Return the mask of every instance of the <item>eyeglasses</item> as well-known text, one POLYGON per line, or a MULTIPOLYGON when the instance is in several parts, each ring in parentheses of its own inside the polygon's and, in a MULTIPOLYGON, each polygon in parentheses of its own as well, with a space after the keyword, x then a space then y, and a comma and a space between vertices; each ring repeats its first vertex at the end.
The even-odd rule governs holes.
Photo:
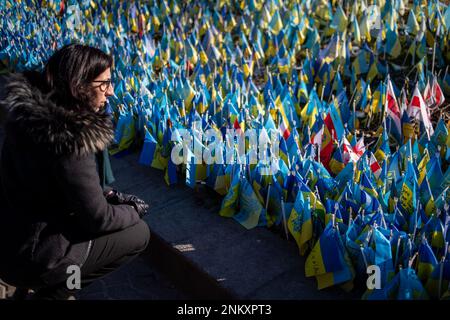
POLYGON ((94 88, 100 88, 100 91, 105 92, 109 89, 110 86, 112 86, 112 80, 110 79, 106 80, 91 81, 93 82, 91 83, 100 83, 99 85, 94 88))

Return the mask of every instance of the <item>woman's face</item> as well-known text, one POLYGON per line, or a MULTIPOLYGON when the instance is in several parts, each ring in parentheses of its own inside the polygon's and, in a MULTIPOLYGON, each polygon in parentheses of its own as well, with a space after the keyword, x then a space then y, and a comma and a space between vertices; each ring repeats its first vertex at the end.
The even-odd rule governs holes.
POLYGON ((114 94, 113 90, 113 86, 111 80, 111 69, 107 69, 91 82, 94 90, 95 96, 93 103, 93 108, 94 106, 95 111, 99 111, 105 107, 108 97, 114 94))

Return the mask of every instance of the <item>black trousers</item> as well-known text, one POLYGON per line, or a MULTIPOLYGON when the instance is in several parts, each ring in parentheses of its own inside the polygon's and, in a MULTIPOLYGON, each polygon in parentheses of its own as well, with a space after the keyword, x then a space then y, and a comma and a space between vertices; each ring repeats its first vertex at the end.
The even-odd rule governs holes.
MULTIPOLYGON (((130 261, 145 250, 150 240, 150 232, 146 223, 142 219, 138 224, 121 231, 107 235, 94 239, 87 259, 81 268, 81 290, 96 280, 119 268, 122 265, 130 261)), ((64 300, 73 295, 80 290, 68 290, 66 282, 53 286, 40 289, 34 294, 33 299, 52 300, 64 300)))

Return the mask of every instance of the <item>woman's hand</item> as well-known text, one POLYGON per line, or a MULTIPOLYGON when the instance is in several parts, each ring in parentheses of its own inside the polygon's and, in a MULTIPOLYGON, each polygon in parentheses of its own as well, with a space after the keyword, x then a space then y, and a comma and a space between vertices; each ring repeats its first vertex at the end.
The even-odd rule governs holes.
POLYGON ((108 203, 116 205, 125 204, 133 206, 141 218, 148 213, 149 205, 147 204, 141 199, 134 195, 122 193, 113 189, 105 193, 105 197, 108 203))

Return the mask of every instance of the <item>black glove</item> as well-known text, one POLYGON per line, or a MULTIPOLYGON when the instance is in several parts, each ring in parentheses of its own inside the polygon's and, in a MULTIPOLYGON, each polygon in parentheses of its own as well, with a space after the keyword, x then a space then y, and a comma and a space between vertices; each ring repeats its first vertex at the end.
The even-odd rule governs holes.
POLYGON ((108 202, 115 205, 125 204, 133 206, 141 218, 148 213, 149 205, 147 204, 141 199, 134 195, 125 194, 113 189, 105 193, 105 197, 108 202))

